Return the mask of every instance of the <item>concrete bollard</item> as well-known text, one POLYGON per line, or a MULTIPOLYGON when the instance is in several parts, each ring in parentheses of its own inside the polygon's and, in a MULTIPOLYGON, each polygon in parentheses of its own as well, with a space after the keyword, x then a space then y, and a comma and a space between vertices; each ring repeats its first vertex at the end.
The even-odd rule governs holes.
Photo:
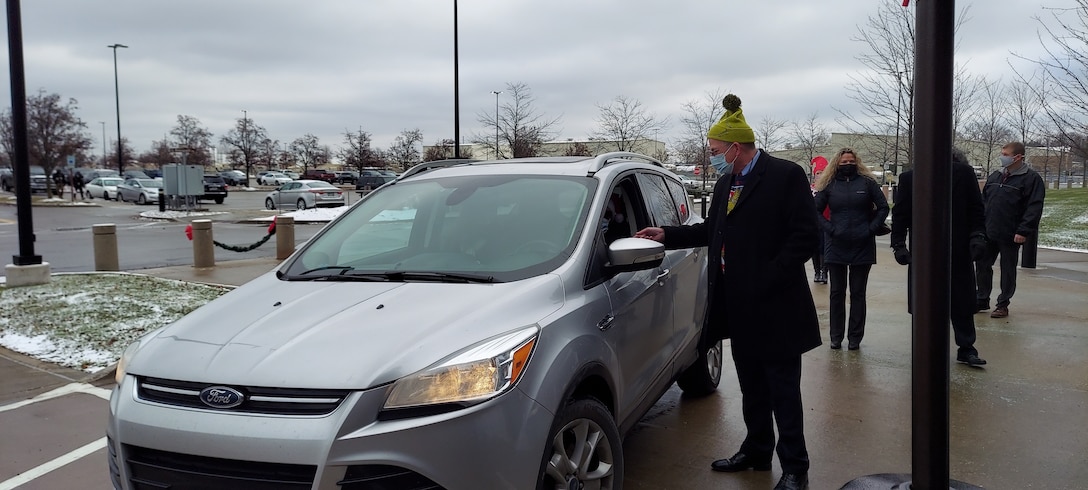
POLYGON ((201 219, 192 222, 194 268, 207 268, 215 266, 214 247, 214 243, 211 220, 201 219))
POLYGON ((115 224, 96 224, 92 226, 93 240, 93 251, 96 271, 119 271, 118 250, 116 235, 116 228, 115 224))
POLYGON ((295 241, 294 222, 293 217, 287 216, 276 216, 276 238, 277 252, 276 256, 277 260, 283 260, 289 257, 295 251, 295 241))

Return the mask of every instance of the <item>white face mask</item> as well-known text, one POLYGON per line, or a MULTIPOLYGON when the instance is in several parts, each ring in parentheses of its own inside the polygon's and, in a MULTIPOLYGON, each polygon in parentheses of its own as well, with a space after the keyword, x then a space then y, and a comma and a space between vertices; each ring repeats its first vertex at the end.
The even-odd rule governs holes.
POLYGON ((1007 156, 1003 155, 999 157, 999 159, 1002 167, 1007 167, 1013 164, 1015 158, 1012 156, 1007 156))

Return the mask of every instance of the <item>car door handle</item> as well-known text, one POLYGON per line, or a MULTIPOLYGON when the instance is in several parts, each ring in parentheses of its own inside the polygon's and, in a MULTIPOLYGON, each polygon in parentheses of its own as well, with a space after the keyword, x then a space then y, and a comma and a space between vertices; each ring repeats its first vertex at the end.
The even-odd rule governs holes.
POLYGON ((669 269, 665 269, 661 271, 661 273, 654 279, 657 281, 661 284, 663 285, 664 278, 665 278, 670 274, 671 270, 669 269))
POLYGON ((598 322, 597 327, 600 331, 605 331, 609 329, 614 325, 615 319, 613 315, 610 314, 605 316, 602 320, 598 322))

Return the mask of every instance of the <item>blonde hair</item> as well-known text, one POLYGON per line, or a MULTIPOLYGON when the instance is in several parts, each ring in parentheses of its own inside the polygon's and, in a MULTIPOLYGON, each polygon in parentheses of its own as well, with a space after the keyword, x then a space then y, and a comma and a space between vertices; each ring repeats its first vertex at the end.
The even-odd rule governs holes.
POLYGON ((817 191, 821 191, 836 177, 841 159, 846 154, 850 154, 854 156, 856 161, 859 176, 863 176, 872 180, 876 180, 875 174, 865 165, 864 165, 860 156, 853 148, 845 147, 836 152, 819 178, 816 182, 815 187, 817 191))

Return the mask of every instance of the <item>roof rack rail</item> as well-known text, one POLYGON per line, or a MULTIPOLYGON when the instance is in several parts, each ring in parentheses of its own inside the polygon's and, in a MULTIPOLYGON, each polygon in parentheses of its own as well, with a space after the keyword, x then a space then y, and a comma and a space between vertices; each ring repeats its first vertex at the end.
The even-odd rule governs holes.
POLYGON ((445 159, 443 160, 437 160, 421 163, 409 168, 400 175, 396 180, 401 180, 410 176, 434 169, 439 168, 444 168, 457 165, 468 164, 481 161, 474 159, 445 159))
POLYGON ((660 167, 665 167, 661 162, 653 158, 639 153, 618 151, 601 154, 594 158, 595 165, 594 172, 609 164, 622 160, 633 160, 640 161, 660 167))

